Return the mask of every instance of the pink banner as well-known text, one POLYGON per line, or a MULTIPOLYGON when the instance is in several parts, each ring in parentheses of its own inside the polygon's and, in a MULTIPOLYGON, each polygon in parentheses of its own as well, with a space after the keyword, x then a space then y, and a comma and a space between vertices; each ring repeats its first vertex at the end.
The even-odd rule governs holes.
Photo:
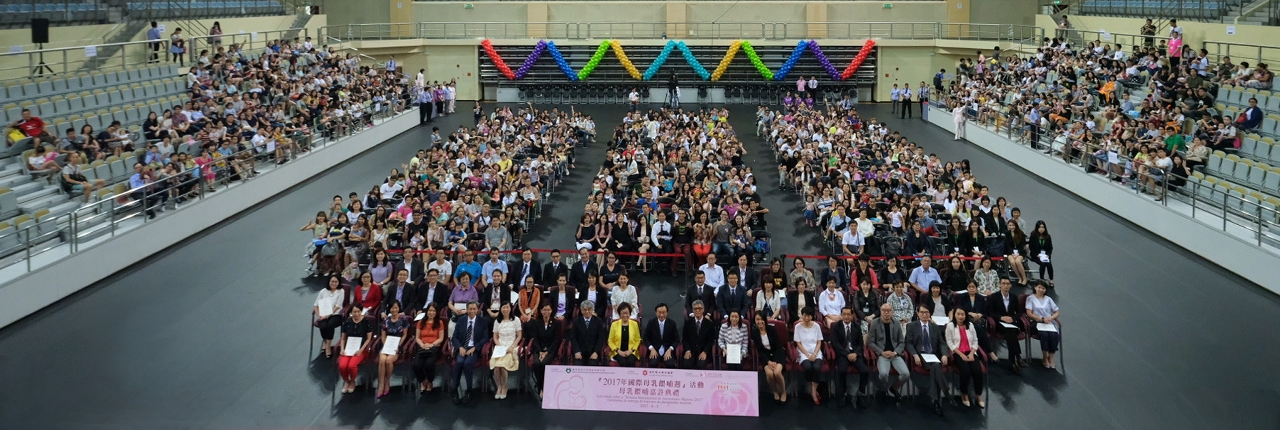
POLYGON ((759 417, 758 374, 750 371, 711 371, 609 367, 547 366, 542 408, 548 409, 662 413, 759 417))

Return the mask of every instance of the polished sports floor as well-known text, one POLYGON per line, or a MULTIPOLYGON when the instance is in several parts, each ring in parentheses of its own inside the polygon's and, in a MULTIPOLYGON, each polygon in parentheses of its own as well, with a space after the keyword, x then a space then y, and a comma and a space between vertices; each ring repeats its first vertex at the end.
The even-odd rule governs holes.
MULTIPOLYGON (((440 394, 420 398, 398 391, 377 402, 368 393, 335 394, 336 365, 309 349, 310 309, 320 282, 304 276, 303 250, 311 237, 298 229, 334 195, 366 191, 377 179, 412 156, 430 134, 429 126, 412 130, 190 240, 123 271, 0 332, 0 429, 548 428, 587 429, 681 428, 712 425, 719 429, 854 428, 1127 429, 1280 428, 1280 365, 1280 336, 1273 330, 1280 318, 1278 297, 1051 185, 918 119, 890 119, 888 105, 863 105, 863 116, 878 117, 945 160, 969 159, 978 180, 1022 209, 1027 221, 1045 220, 1056 240, 1057 299, 1062 309, 1064 346, 1057 372, 1033 367, 1018 378, 1003 368, 993 368, 988 413, 950 406, 944 419, 915 404, 885 405, 857 411, 826 402, 817 407, 797 397, 784 407, 764 401, 760 419, 543 411, 531 396, 515 394, 501 402, 484 397, 468 406, 456 407, 440 394)), ((734 107, 731 121, 751 152, 746 162, 760 178, 764 205, 774 211, 769 217, 775 253, 819 254, 822 248, 814 233, 797 222, 799 197, 771 186, 778 181, 771 153, 754 134, 753 106, 734 107)), ((532 247, 567 247, 595 171, 604 159, 602 143, 580 150, 576 171, 559 190, 528 240, 532 247)), ((660 301, 678 303, 685 279, 652 276, 635 281, 647 309, 660 301)), ((579 108, 594 115, 602 136, 608 136, 624 108, 590 105, 579 108)), ((446 132, 471 119, 461 113, 435 122, 446 132)))

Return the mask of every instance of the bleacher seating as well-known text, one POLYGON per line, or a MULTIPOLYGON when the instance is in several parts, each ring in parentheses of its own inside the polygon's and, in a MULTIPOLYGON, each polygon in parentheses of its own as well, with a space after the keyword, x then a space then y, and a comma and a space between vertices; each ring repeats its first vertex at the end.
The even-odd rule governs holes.
POLYGON ((1151 0, 1082 0, 1074 10, 1080 15, 1105 15, 1147 17, 1158 16, 1166 18, 1191 18, 1214 19, 1220 18, 1228 7, 1238 7, 1247 2, 1240 0, 1193 0, 1189 1, 1151 0))
POLYGON ((127 15, 135 19, 194 18, 208 18, 234 16, 274 15, 287 14, 286 8, 277 0, 239 0, 217 1, 192 0, 175 2, 161 1, 132 1, 125 3, 127 15))
POLYGON ((0 5, 0 27, 18 27, 29 26, 31 18, 44 18, 50 20, 51 25, 76 25, 105 23, 108 18, 108 5, 94 0, 25 0, 21 2, 8 2, 9 4, 0 5))

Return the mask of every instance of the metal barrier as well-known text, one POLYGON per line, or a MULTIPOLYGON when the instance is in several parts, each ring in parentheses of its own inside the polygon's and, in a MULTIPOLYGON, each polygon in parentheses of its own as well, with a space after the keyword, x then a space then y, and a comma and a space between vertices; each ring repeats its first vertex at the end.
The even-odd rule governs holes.
POLYGON ((785 40, 814 38, 861 39, 870 38, 912 40, 946 39, 1004 41, 1035 44, 1043 37, 1043 29, 1033 26, 998 24, 949 24, 934 22, 759 22, 737 23, 610 23, 554 22, 423 22, 415 23, 354 24, 327 26, 320 29, 319 35, 348 41, 417 38, 442 39, 467 39, 480 38, 513 39, 533 38, 566 39, 631 38, 641 39, 684 38, 785 40))
POLYGON ((1203 46, 1209 53, 1210 63, 1219 64, 1222 57, 1229 56, 1235 64, 1245 61, 1253 65, 1260 63, 1280 64, 1280 46, 1271 46, 1232 42, 1210 41, 1203 41, 1203 46))
MULTIPOLYGON (((157 56, 159 63, 168 64, 169 38, 158 42, 142 41, 95 45, 70 47, 41 49, 30 51, 0 53, 0 78, 0 82, 49 76, 70 76, 80 72, 104 71, 143 67, 153 63, 152 56, 157 56), (106 52, 119 49, 113 55, 107 56, 106 52)), ((272 41, 295 32, 303 39, 309 35, 305 28, 246 33, 235 33, 216 36, 186 36, 187 51, 184 56, 190 65, 198 60, 200 50, 236 44, 245 52, 266 49, 272 41)))
POLYGON ((1069 29, 1065 30, 1057 30, 1056 36, 1064 37, 1073 45, 1084 49, 1089 42, 1097 42, 1114 45, 1127 49, 1135 46, 1150 47, 1162 46, 1166 45, 1170 38, 1166 36, 1123 33, 1116 33, 1097 31, 1069 29))
MULTIPOLYGON (((1170 210, 1178 211, 1169 205, 1171 200, 1177 200, 1189 206, 1191 217, 1205 224, 1218 228, 1225 233, 1240 236, 1233 228, 1244 229, 1251 243, 1268 252, 1277 252, 1262 245, 1280 246, 1280 213, 1275 209, 1264 206, 1259 202, 1227 192, 1222 192, 1203 182, 1181 177, 1175 178, 1187 181, 1182 187, 1170 186, 1171 175, 1164 175, 1151 194, 1161 197, 1160 203, 1170 210)), ((1053 133, 1043 130, 1039 132, 1039 139, 1029 139, 1024 135, 1023 120, 998 111, 987 111, 988 116, 981 120, 965 112, 970 124, 981 126, 1007 139, 1012 143, 1028 146, 1050 157, 1057 152, 1059 160, 1080 167, 1087 172, 1091 168, 1102 171, 1110 183, 1121 184, 1123 179, 1128 179, 1125 173, 1132 160, 1121 155, 1118 163, 1105 163, 1100 170, 1098 164, 1089 164, 1099 161, 1093 154, 1099 148, 1093 147, 1059 151, 1063 142, 1055 142, 1056 137, 1053 133)), ((943 115, 948 117, 952 114, 941 107, 933 107, 935 115, 943 115)), ((1132 187, 1135 194, 1142 198, 1143 186, 1132 187)))
POLYGON ((1244 2, 1237 0, 1185 0, 1131 1, 1124 0, 1112 1, 1085 0, 1078 3, 1075 13, 1083 15, 1111 15, 1145 17, 1178 18, 1194 19, 1200 21, 1214 21, 1219 20, 1228 15, 1232 6, 1243 6, 1244 2))
MULTIPOLYGON (((49 219, 31 219, 28 225, 16 225, 14 231, 0 234, 0 269, 18 264, 25 264, 24 273, 40 268, 42 264, 33 262, 33 258, 54 251, 64 251, 71 255, 101 239, 113 237, 149 223, 144 203, 160 198, 152 189, 158 186, 165 188, 161 193, 169 193, 170 179, 166 178, 122 193, 106 195, 97 201, 64 215, 49 219)), ((190 175, 195 187, 185 196, 189 201, 172 210, 183 210, 202 201, 206 196, 206 186, 215 190, 231 188, 231 161, 243 155, 255 170, 269 162, 265 156, 250 149, 224 158, 215 159, 215 165, 222 162, 226 165, 217 168, 222 172, 212 184, 207 184, 202 176, 193 174, 198 169, 190 169, 175 177, 190 175)), ((321 137, 319 130, 314 128, 312 134, 306 137, 308 152, 321 150, 341 142, 347 137, 362 132, 365 127, 353 126, 341 128, 330 138, 321 137)), ((401 114, 417 114, 405 104, 401 104, 403 111, 397 112, 395 107, 389 105, 381 111, 372 113, 375 126, 401 114)), ((264 177, 273 171, 262 167, 264 177)))

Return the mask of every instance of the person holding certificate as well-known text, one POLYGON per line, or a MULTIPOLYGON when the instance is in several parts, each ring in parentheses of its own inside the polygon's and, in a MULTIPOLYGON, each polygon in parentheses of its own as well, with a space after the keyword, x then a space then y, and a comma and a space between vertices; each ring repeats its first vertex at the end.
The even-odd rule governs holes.
POLYGON ((1033 336, 1039 337, 1043 355, 1043 364, 1045 368, 1052 369, 1056 368, 1054 357, 1060 342, 1060 335, 1058 328, 1059 308, 1053 298, 1046 296, 1047 286, 1042 280, 1034 284, 1034 295, 1027 298, 1026 303, 1026 313, 1034 325, 1032 329, 1033 336))
MULTIPOLYGON (((958 371, 960 378, 958 389, 961 394, 961 402, 965 407, 970 406, 969 387, 971 380, 979 409, 985 407, 985 403, 982 397, 983 388, 982 367, 978 344, 977 333, 973 325, 968 319, 967 312, 962 309, 956 309, 951 322, 946 327, 946 342, 953 355, 953 359, 958 371)), ((923 311, 928 309, 922 306, 923 311)))
POLYGON ((418 348, 411 366, 420 385, 420 391, 424 393, 432 391, 436 366, 442 352, 441 347, 445 339, 444 332, 447 326, 440 314, 440 305, 432 301, 418 319, 416 331, 417 335, 416 340, 418 348))
POLYGON ((383 346, 380 352, 378 365, 379 391, 375 397, 379 398, 389 393, 391 376, 393 372, 395 362, 402 347, 406 342, 407 329, 412 325, 411 317, 401 311, 401 304, 397 301, 392 301, 389 306, 389 311, 383 321, 382 334, 383 346))
POLYGON ((518 352, 523 330, 518 318, 513 313, 511 303, 503 303, 500 307, 493 328, 493 336, 494 344, 490 361, 490 367, 493 371, 493 375, 497 389, 494 398, 499 399, 505 399, 508 391, 507 381, 509 372, 519 370, 518 352))
POLYGON ((342 393, 350 393, 354 391, 356 378, 358 374, 358 368, 369 349, 372 339, 374 328, 373 320, 365 317, 363 308, 359 303, 350 307, 350 318, 343 323, 340 345, 341 355, 338 362, 338 368, 340 376, 344 383, 342 393))
MULTIPOLYGON (((617 306, 617 319, 610 324, 607 344, 613 360, 623 367, 635 367, 638 362, 636 352, 640 345, 641 334, 638 322, 630 318, 633 308, 631 304, 624 301, 617 306)), ((625 280, 625 275, 620 279, 625 280)))
POLYGON ((326 358, 330 358, 332 354, 331 346, 335 331, 342 323, 341 309, 345 305, 344 292, 341 288, 341 280, 336 276, 331 276, 327 288, 320 291, 314 304, 315 325, 319 331, 323 340, 322 349, 326 358))
POLYGON ((718 344, 721 351, 724 366, 722 370, 741 370, 743 360, 747 357, 748 329, 739 311, 730 309, 726 322, 720 326, 718 344))

